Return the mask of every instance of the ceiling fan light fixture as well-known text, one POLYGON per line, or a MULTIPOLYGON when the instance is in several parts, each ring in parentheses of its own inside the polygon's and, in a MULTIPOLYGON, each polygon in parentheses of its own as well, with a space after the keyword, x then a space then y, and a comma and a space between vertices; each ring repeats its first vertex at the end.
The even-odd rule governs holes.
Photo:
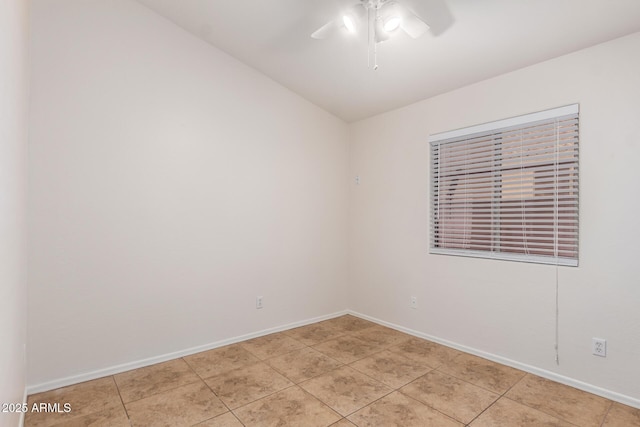
POLYGON ((367 41, 368 63, 370 67, 373 58, 373 69, 377 70, 377 46, 393 37, 401 29, 412 38, 418 38, 429 28, 428 24, 403 3, 422 1, 428 0, 338 0, 344 4, 350 4, 332 20, 328 22, 311 34, 312 38, 323 39, 333 34, 346 31, 353 34, 363 30, 367 33, 367 41))
POLYGON ((351 33, 355 33, 356 31, 356 24, 355 17, 351 14, 347 14, 343 15, 343 23, 346 29, 351 33))
POLYGON ((396 30, 401 26, 402 22, 401 16, 393 15, 388 17, 384 20, 383 27, 384 31, 388 32, 392 32, 396 30))

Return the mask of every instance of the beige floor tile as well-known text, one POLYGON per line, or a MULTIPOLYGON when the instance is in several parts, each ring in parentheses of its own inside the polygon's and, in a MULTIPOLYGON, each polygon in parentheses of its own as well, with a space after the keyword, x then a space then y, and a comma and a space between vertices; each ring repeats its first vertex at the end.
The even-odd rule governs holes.
POLYGON ((298 387, 294 386, 281 391, 235 410, 236 415, 246 427, 283 427, 288 426, 297 427, 301 426, 310 427, 328 427, 342 417, 321 402, 298 387))
POLYGON ((326 341, 336 338, 345 334, 343 330, 338 329, 328 324, 317 323, 285 331, 284 333, 308 346, 312 346, 320 343, 326 341))
POLYGON ((87 415, 121 407, 122 403, 112 376, 90 381, 46 392, 35 394, 28 397, 28 405, 31 409, 34 403, 41 403, 60 404, 61 409, 66 402, 71 405, 71 412, 66 413, 28 412, 25 417, 25 424, 31 427, 50 426, 61 423, 68 422, 73 419, 87 415))
POLYGON ((525 378, 510 390, 505 396, 525 405, 539 410, 553 416, 577 425, 585 427, 594 426, 600 426, 611 404, 609 400, 594 395, 571 387, 547 380, 528 373, 525 378))
POLYGON ((55 425, 52 427, 130 427, 129 419, 125 411, 124 406, 122 406, 112 408, 102 411, 82 416, 55 425))
POLYGON ((433 342, 418 338, 412 338, 407 341, 392 347, 389 350, 403 355, 408 358, 433 368, 437 368, 445 363, 449 362, 462 353, 458 351, 442 345, 433 342))
POLYGON ((532 408, 522 405, 509 399, 503 397, 494 404, 470 424, 471 427, 571 427, 575 427, 573 425, 532 408))
POLYGON ((281 355, 303 347, 305 345, 300 342, 283 333, 275 333, 246 341, 241 343, 242 347, 253 354, 257 357, 262 360, 281 355))
POLYGON ((468 354, 462 354, 438 368, 441 371, 463 380, 500 394, 505 392, 524 377, 525 373, 522 371, 475 356, 468 354))
POLYGON ((383 349, 378 345, 371 343, 349 336, 345 336, 324 342, 313 347, 315 349, 326 355, 343 363, 348 364, 368 356, 383 349))
POLYGON ((268 364, 290 380, 296 383, 309 379, 337 368, 343 364, 311 348, 306 347, 298 350, 267 360, 268 364))
POLYGON ((201 378, 205 378, 220 374, 224 372, 254 364, 260 360, 245 349, 239 344, 234 344, 184 357, 183 359, 188 363, 201 378))
POLYGON ((196 425, 195 427, 244 427, 242 423, 238 420, 234 414, 228 411, 226 414, 220 415, 196 425))
POLYGON ((499 398, 499 395, 451 376, 437 371, 433 371, 400 389, 401 392, 465 424, 469 423, 484 410, 499 398))
POLYGON ((162 426, 173 427, 190 426, 229 411, 202 381, 184 386, 139 400, 125 404, 128 413, 133 427, 142 426, 162 426))
POLYGON ((231 371, 206 379, 206 382, 216 394, 229 408, 234 409, 252 402, 281 390, 294 384, 263 362, 260 362, 255 364, 231 371))
POLYGON ((351 336, 376 344, 382 347, 390 347, 407 341, 413 338, 412 336, 396 330, 382 326, 378 325, 352 333, 351 336))
POLYGON ((388 351, 383 351, 355 362, 349 365, 359 371, 384 383, 393 388, 398 388, 403 386, 430 371, 431 368, 407 358, 399 354, 388 351))
POLYGON ((397 392, 392 393, 351 415, 347 418, 352 421, 359 427, 389 427, 393 426, 398 427, 460 427, 463 425, 429 407, 397 392))
POLYGON ((184 360, 178 359, 114 375, 114 377, 122 398, 125 403, 147 397, 185 385, 199 381, 200 379, 184 360))
POLYGON ((346 333, 350 332, 354 332, 377 325, 376 323, 372 322, 350 315, 346 315, 339 317, 321 322, 321 324, 328 325, 346 333))
POLYGON ((363 407, 386 394, 390 393, 392 389, 385 385, 349 367, 345 366, 300 384, 301 387, 342 415, 345 416, 363 407))
POLYGON ((605 419, 602 427, 640 427, 640 409, 633 408, 616 402, 614 402, 605 419))

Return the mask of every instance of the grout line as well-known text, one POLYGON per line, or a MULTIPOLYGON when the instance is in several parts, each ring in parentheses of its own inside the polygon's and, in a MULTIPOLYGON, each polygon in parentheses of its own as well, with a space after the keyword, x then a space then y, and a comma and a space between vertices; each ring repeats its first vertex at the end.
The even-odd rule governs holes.
MULTIPOLYGON (((407 398, 415 401, 426 406, 427 407, 435 411, 452 420, 457 423, 462 423, 460 424, 466 425, 466 424, 450 415, 416 398, 412 396, 406 394, 399 390, 398 391, 398 392, 407 398)), ((423 375, 424 376, 427 374, 423 375)))
POLYGON ((499 400, 506 399, 539 412, 552 417, 552 418, 574 425, 576 425, 572 423, 560 418, 555 415, 548 413, 539 408, 535 408, 526 404, 522 402, 517 401, 505 395, 518 384, 524 380, 527 376, 533 374, 526 373, 524 375, 504 392, 490 405, 481 412, 475 417, 471 420, 470 424, 474 421, 490 408, 496 404, 499 400))
POLYGON ((246 406, 267 398, 272 396, 276 394, 294 387, 300 387, 296 384, 292 383, 291 384, 281 389, 275 391, 251 401, 241 405, 233 409, 230 409, 231 412, 242 408, 246 406))
MULTIPOLYGON (((511 386, 503 393, 490 389, 484 386, 479 385, 468 380, 469 379, 462 378, 454 374, 441 370, 440 371, 440 367, 433 369, 444 375, 449 376, 458 380, 476 387, 488 392, 495 394, 501 397, 508 391, 513 387, 511 386)), ((518 383, 522 378, 515 382, 518 383)))
POLYGON ((241 420, 240 419, 234 412, 230 410, 229 413, 231 413, 236 420, 244 427, 246 427, 246 424, 241 420))
MULTIPOLYGON (((500 398, 504 398, 545 414, 554 418, 575 426, 580 427, 572 422, 553 414, 546 411, 545 408, 537 408, 529 405, 525 403, 506 396, 506 391, 505 394, 500 398)), ((551 380, 545 379, 534 374, 527 373, 521 379, 518 383, 524 380, 528 376, 533 376, 541 378, 554 384, 575 389, 576 388, 551 380)), ((594 396, 600 397, 611 402, 613 405, 613 401, 582 390, 576 389, 577 390, 588 394, 594 396)), ((515 386, 515 383, 509 390, 515 386)), ((604 423, 604 417, 603 420, 604 423)))
POLYGON ((535 408, 526 404, 522 402, 520 402, 508 396, 504 396, 499 399, 504 399, 526 407, 551 417, 564 423, 577 427, 583 427, 577 424, 576 424, 572 421, 566 421, 566 420, 555 415, 549 413, 539 408, 535 408))
MULTIPOLYGON (((182 387, 184 387, 198 383, 200 381, 204 382, 199 376, 198 379, 187 383, 176 385, 172 383, 172 387, 166 389, 158 392, 153 392, 140 398, 136 399, 127 402, 125 403, 129 404, 153 397, 162 394, 170 392, 182 387)), ((125 405, 121 395, 120 397, 125 405)))
POLYGON ((488 406, 474 417, 467 423, 465 425, 469 426, 470 425, 484 413, 496 404, 499 400, 503 398, 503 395, 500 396, 488 406))
MULTIPOLYGON (((493 391, 491 392, 499 395, 497 399, 495 400, 488 406, 474 417, 467 425, 469 425, 472 423, 491 407, 495 405, 498 401, 505 397, 508 392, 519 383, 526 377, 527 373, 525 372, 523 376, 506 389, 502 394, 493 391)), ((490 391, 485 388, 469 382, 463 379, 457 378, 462 381, 484 389, 490 391)), ((445 374, 450 375, 443 371, 438 371, 445 374)), ((458 378, 452 375, 451 375, 451 377, 458 378)), ((455 359, 461 355, 459 355, 454 358, 455 359)), ((495 361, 491 363, 496 363, 495 361)))
MULTIPOLYGON (((418 402, 439 413, 456 422, 456 423, 460 423, 466 426, 469 425, 461 421, 433 406, 427 403, 422 401, 419 399, 404 392, 400 389, 405 387, 415 382, 428 375, 428 374, 437 370, 436 368, 431 368, 428 372, 424 374, 404 385, 398 388, 396 391, 401 394, 405 397, 418 402)), ((441 371, 437 371, 441 373, 441 371)))
POLYGON ((201 380, 205 385, 213 394, 227 409, 230 413, 231 411, 231 410, 227 404, 219 397, 211 387, 204 379, 200 378, 201 380))
POLYGON ((499 401, 504 398, 507 399, 506 394, 514 387, 519 383, 525 378, 527 374, 525 373, 521 378, 512 385, 506 390, 493 402, 486 408, 482 411, 475 417, 471 420, 469 424, 470 424, 478 418, 485 412, 499 401))
POLYGON ((296 386, 305 394, 318 401, 328 409, 333 412, 337 414, 341 418, 335 422, 330 425, 331 426, 338 423, 339 422, 343 419, 346 419, 346 416, 343 415, 316 396, 302 387, 298 385, 296 386))
POLYGON ((345 418, 348 416, 355 414, 355 413, 368 407, 383 399, 393 393, 397 391, 396 389, 392 389, 391 391, 369 403, 359 408, 345 416, 345 418))
POLYGON ((614 403, 612 400, 605 414, 600 425, 600 427, 604 426, 604 424, 609 414, 609 413, 613 407, 614 403))
POLYGON ((131 420, 129 415, 121 393, 120 391, 120 387, 118 385, 116 380, 115 379, 115 375, 113 375, 111 376, 114 383, 118 392, 119 397, 126 415, 128 419, 130 426, 131 424, 131 420))
POLYGON ((525 372, 524 371, 524 375, 517 381, 506 390, 501 396, 502 397, 506 396, 507 393, 526 378, 529 374, 525 372))
MULTIPOLYGON (((197 377, 202 379, 195 370, 187 361, 184 357, 180 357, 179 359, 182 360, 183 364, 184 362, 190 371, 194 373, 197 377)), ((178 359, 174 359, 177 360, 179 360, 178 359)))
MULTIPOLYGON (((303 392, 308 394, 320 402, 328 408, 338 414, 341 418, 346 418, 346 416, 342 415, 342 414, 332 407, 319 397, 314 394, 313 394, 301 386, 299 384, 298 386, 303 392)), ((335 422, 339 422, 341 420, 339 420, 335 422)))

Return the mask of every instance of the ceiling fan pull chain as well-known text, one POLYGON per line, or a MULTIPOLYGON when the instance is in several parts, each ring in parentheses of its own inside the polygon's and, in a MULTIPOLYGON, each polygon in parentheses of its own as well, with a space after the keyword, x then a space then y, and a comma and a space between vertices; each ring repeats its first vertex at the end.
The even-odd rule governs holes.
POLYGON ((376 42, 377 35, 375 32, 377 31, 377 27, 379 16, 379 2, 376 2, 375 7, 375 17, 373 25, 374 33, 373 41, 374 47, 374 66, 372 70, 377 71, 378 67, 377 58, 377 40, 376 42))
POLYGON ((372 35, 371 28, 371 17, 370 8, 367 8, 367 69, 371 68, 370 61, 371 63, 371 39, 372 35))

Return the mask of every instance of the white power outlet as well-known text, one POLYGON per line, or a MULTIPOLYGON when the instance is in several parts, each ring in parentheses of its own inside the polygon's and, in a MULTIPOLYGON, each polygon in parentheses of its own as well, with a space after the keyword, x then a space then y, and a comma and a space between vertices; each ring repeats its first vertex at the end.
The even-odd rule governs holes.
POLYGON ((592 351, 593 355, 599 356, 602 357, 606 357, 606 340, 604 339, 596 338, 592 338, 592 351))
POLYGON ((263 307, 263 296, 257 296, 256 299, 256 309, 262 309, 263 307))
POLYGON ((410 299, 410 308, 415 309, 417 309, 417 297, 413 296, 410 299))

